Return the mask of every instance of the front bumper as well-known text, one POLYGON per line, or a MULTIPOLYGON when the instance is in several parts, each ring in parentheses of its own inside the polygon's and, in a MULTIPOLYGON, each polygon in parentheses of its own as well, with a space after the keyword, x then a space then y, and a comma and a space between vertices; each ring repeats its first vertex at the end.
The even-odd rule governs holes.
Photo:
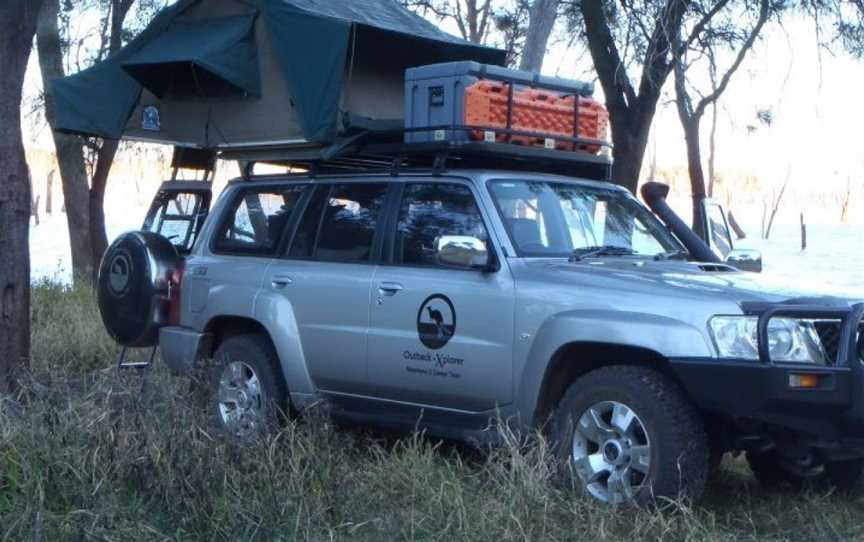
POLYGON ((859 332, 864 324, 864 303, 850 307, 828 307, 780 304, 754 308, 751 313, 759 316, 758 335, 760 360, 684 359, 670 359, 671 368, 692 400, 704 411, 735 420, 755 421, 777 428, 804 434, 814 440, 864 450, 864 333, 859 332), (840 320, 841 328, 837 358, 832 365, 815 365, 795 363, 775 363, 770 358, 767 339, 768 322, 775 317, 840 320), (802 374, 817 375, 818 387, 803 389, 790 386, 790 377, 802 374))

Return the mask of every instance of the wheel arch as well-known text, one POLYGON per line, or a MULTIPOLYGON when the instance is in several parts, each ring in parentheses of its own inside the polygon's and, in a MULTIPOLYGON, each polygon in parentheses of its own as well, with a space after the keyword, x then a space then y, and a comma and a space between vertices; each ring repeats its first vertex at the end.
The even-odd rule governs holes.
POLYGON ((218 315, 211 318, 206 325, 204 329, 205 333, 212 335, 213 339, 205 353, 206 357, 212 357, 222 342, 231 337, 244 334, 258 334, 266 337, 276 352, 275 345, 269 331, 259 322, 251 318, 235 315, 218 315))
POLYGON ((632 365, 654 369, 673 379, 676 379, 667 359, 657 351, 641 346, 595 341, 573 341, 562 345, 555 351, 546 367, 540 386, 533 421, 534 426, 542 426, 551 414, 571 383, 585 374, 602 367, 617 365, 632 365))

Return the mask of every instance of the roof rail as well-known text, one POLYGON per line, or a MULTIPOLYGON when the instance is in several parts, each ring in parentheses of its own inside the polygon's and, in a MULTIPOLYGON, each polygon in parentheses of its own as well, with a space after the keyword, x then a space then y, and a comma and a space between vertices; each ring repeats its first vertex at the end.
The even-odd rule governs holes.
MULTIPOLYGON (((330 146, 311 149, 307 146, 300 148, 288 146, 223 151, 221 158, 274 164, 303 169, 311 175, 378 172, 394 175, 406 170, 428 169, 435 175, 450 169, 502 169, 541 173, 551 173, 603 181, 611 179, 611 158, 605 153, 596 154, 581 150, 588 147, 611 148, 610 142, 582 138, 556 137, 556 142, 572 145, 575 151, 488 141, 441 141, 405 144, 402 140, 406 131, 438 131, 444 128, 434 126, 417 129, 355 134, 330 146)), ((447 126, 447 130, 478 130, 509 135, 526 135, 540 137, 544 135, 498 127, 470 126, 447 126)))

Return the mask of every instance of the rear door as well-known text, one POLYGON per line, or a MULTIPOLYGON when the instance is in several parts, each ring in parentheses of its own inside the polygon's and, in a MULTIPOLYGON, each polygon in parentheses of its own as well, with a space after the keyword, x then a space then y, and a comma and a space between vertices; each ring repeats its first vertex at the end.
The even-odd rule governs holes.
POLYGON ((264 286, 289 300, 293 314, 280 315, 285 326, 295 326, 300 339, 300 346, 309 374, 317 389, 326 392, 362 394, 366 392, 366 354, 371 282, 379 259, 386 205, 390 184, 385 181, 364 180, 360 181, 341 180, 331 182, 317 181, 286 253, 272 263, 264 286))
POLYGON ((471 246, 484 245, 489 254, 495 254, 495 243, 471 184, 461 181, 438 178, 405 182, 398 198, 398 209, 391 232, 389 263, 378 268, 373 283, 369 345, 369 384, 377 397, 420 406, 425 405, 472 412, 491 410, 512 402, 512 363, 514 303, 514 280, 499 254, 497 269, 486 269, 442 263, 440 247, 445 238, 471 246))
POLYGON ((169 239, 181 255, 185 255, 189 253, 197 238, 203 224, 209 212, 212 195, 211 183, 202 181, 166 181, 160 187, 151 205, 142 227, 143 230, 157 233, 169 239))

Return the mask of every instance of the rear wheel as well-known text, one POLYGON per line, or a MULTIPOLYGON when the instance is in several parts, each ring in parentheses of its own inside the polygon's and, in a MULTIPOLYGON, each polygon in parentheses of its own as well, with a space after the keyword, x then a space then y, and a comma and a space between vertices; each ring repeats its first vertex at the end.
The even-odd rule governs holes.
POLYGON ((210 372, 209 410, 216 426, 232 436, 244 439, 268 433, 276 428, 287 407, 287 393, 277 356, 268 338, 255 334, 233 336, 226 339, 218 346, 210 372))
POLYGON ((617 504, 630 502, 644 504, 660 497, 676 498, 680 496, 698 499, 703 491, 709 468, 708 445, 700 416, 674 383, 656 371, 635 366, 611 366, 592 371, 574 382, 560 401, 553 425, 557 456, 565 476, 578 482, 589 495, 602 502, 617 504))

